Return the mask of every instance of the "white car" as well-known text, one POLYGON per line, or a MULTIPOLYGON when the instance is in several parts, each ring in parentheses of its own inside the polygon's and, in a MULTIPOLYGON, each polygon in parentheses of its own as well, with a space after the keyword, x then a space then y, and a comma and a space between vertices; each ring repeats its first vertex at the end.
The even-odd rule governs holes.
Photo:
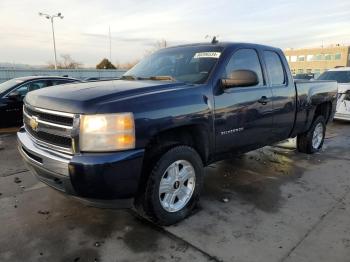
POLYGON ((335 113, 334 119, 336 119, 350 121, 350 67, 344 67, 340 68, 336 68, 325 72, 319 76, 318 80, 334 80, 338 82, 338 97, 336 115, 335 113))

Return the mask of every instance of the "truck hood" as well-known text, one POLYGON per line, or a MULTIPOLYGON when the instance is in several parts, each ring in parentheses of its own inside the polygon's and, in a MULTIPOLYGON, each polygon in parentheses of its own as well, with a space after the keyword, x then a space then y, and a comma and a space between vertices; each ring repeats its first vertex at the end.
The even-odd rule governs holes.
POLYGON ((104 103, 108 101, 113 101, 130 98, 134 96, 145 95, 154 93, 170 91, 171 90, 185 88, 187 84, 177 82, 161 81, 154 81, 116 80, 111 81, 107 81, 84 83, 78 83, 55 86, 46 88, 28 93, 25 98, 25 103, 35 107, 72 113, 96 113, 101 103, 104 103))

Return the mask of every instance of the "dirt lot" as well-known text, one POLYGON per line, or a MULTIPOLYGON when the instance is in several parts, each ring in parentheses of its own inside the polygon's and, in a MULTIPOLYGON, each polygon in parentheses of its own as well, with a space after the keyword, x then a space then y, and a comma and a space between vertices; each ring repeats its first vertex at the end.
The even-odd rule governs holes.
POLYGON ((293 141, 274 147, 269 147, 249 153, 239 157, 214 164, 206 168, 205 190, 200 207, 193 215, 178 225, 165 228, 158 227, 140 218, 131 211, 99 209, 86 206, 51 189, 39 182, 27 171, 17 151, 15 133, 0 133, 0 261, 250 261, 299 261, 350 261, 350 124, 337 122, 330 126, 323 152, 310 156, 297 153, 293 141))

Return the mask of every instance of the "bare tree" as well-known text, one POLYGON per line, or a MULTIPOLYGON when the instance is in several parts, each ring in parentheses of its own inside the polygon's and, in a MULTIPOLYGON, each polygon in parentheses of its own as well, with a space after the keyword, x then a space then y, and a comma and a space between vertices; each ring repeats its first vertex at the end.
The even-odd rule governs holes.
POLYGON ((69 54, 62 54, 61 56, 62 60, 61 65, 62 68, 71 69, 76 69, 82 67, 82 63, 78 62, 74 60, 73 60, 69 54))
MULTIPOLYGON (((60 69, 75 69, 82 68, 82 63, 76 61, 68 54, 64 54, 60 55, 61 58, 62 59, 57 62, 57 68, 60 69)), ((48 63, 48 68, 53 69, 55 68, 54 64, 51 62, 48 63)))
POLYGON ((168 47, 168 44, 166 40, 165 39, 161 39, 161 40, 156 41, 153 47, 153 48, 146 50, 145 55, 147 56, 161 49, 168 47))
POLYGON ((155 45, 155 48, 158 50, 164 48, 165 48, 169 45, 167 45, 167 41, 164 39, 160 40, 158 40, 155 45))
POLYGON ((55 69, 55 65, 50 61, 51 62, 47 62, 47 68, 50 69, 55 69))
POLYGON ((116 66, 117 69, 122 69, 126 70, 130 69, 134 66, 140 61, 138 60, 134 60, 134 61, 123 63, 117 63, 116 66))
MULTIPOLYGON (((145 52, 145 56, 147 56, 151 54, 160 49, 168 47, 168 44, 166 40, 164 39, 163 39, 156 41, 153 45, 153 47, 145 52)), ((129 62, 123 63, 118 62, 120 61, 116 61, 115 64, 114 64, 117 69, 122 69, 127 70, 131 68, 136 65, 139 61, 139 59, 135 59, 135 60, 129 62)))

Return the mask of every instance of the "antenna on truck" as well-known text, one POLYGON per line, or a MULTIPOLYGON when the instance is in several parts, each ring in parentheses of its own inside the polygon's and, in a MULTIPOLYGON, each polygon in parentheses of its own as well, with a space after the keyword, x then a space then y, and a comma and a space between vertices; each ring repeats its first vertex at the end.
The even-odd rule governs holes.
MULTIPOLYGON (((219 35, 215 35, 217 36, 213 36, 212 39, 211 43, 213 44, 217 44, 219 41, 218 42, 217 37, 219 37, 219 35)), ((210 35, 206 35, 205 38, 206 39, 212 36, 210 35)))
POLYGON ((213 44, 217 44, 218 42, 217 38, 215 37, 217 36, 214 36, 211 42, 213 44))

